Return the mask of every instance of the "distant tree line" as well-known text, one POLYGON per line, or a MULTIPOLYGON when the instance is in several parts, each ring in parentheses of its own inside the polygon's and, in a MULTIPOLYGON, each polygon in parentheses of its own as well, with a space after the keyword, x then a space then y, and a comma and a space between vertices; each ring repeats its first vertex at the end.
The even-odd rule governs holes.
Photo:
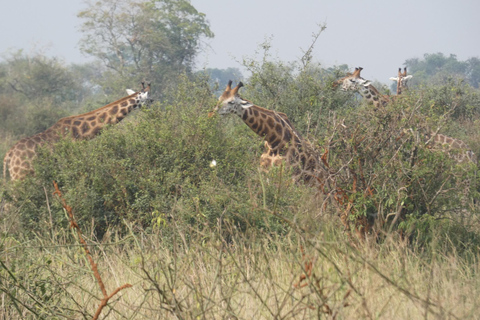
POLYGON ((428 81, 432 81, 435 83, 443 82, 447 77, 454 77, 466 80, 471 86, 478 89, 480 82, 480 59, 477 57, 470 58, 465 61, 459 61, 456 55, 452 54, 447 56, 442 53, 427 54, 424 55, 423 59, 416 58, 406 59, 405 64, 408 68, 409 74, 413 74, 414 78, 417 83, 424 83, 428 81))

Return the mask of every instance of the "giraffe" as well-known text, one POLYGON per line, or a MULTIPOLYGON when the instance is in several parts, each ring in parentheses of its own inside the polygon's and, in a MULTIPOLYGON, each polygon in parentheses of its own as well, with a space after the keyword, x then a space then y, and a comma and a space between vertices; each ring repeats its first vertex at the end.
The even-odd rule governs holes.
POLYGON ((229 81, 226 88, 210 116, 217 112, 221 115, 232 113, 240 117, 248 127, 265 140, 266 151, 261 157, 261 164, 266 167, 279 163, 284 160, 294 169, 294 176, 297 180, 301 179, 307 182, 315 185, 319 184, 323 185, 327 177, 327 171, 325 167, 321 162, 321 158, 309 143, 298 133, 289 120, 286 114, 266 109, 258 106, 240 97, 237 91, 244 85, 240 81, 235 88, 231 87, 232 81, 229 81))
MULTIPOLYGON (((405 67, 403 73, 399 67, 398 77, 389 79, 397 81, 397 96, 391 97, 380 94, 376 88, 367 80, 363 79, 359 73, 364 69, 358 66, 355 71, 340 79, 335 82, 334 87, 342 83, 342 90, 347 91, 358 91, 367 102, 373 104, 376 108, 383 107, 395 100, 399 95, 407 89, 407 81, 413 77, 407 74, 407 70, 405 67)), ((439 150, 446 153, 451 159, 455 160, 457 164, 468 163, 477 164, 477 157, 464 141, 450 137, 443 134, 439 134, 438 131, 430 131, 424 135, 425 139, 424 144, 433 151, 439 150)), ((466 206, 467 193, 470 187, 470 182, 466 180, 461 201, 462 207, 466 206)))
MULTIPOLYGON (((284 161, 293 169, 294 177, 297 181, 301 180, 317 188, 324 194, 330 196, 334 199, 333 203, 340 210, 340 219, 346 230, 350 230, 350 222, 347 215, 353 208, 352 203, 345 191, 336 186, 334 175, 328 171, 328 164, 322 155, 321 157, 307 140, 303 139, 290 122, 286 114, 266 109, 255 105, 239 96, 238 91, 243 85, 240 81, 235 88, 231 88, 232 81, 229 81, 213 112, 209 113, 211 117, 216 111, 221 115, 232 113, 238 116, 258 135, 264 138, 266 150, 261 159, 267 167, 284 161)), ((355 223, 355 230, 358 236, 363 238, 370 228, 366 219, 360 218, 355 223)))
POLYGON ((117 123, 125 118, 132 110, 141 106, 147 101, 148 95, 150 88, 150 83, 146 88, 142 82, 142 90, 135 92, 133 90, 127 89, 128 96, 124 97, 119 100, 87 113, 66 117, 61 119, 48 129, 42 132, 29 137, 24 138, 17 142, 6 154, 3 163, 3 176, 6 181, 7 167, 11 181, 24 179, 27 175, 34 173, 32 162, 36 157, 36 152, 38 147, 44 145, 52 145, 59 140, 63 136, 70 136, 73 140, 90 139, 99 134, 105 125, 117 123))
POLYGON ((364 69, 361 67, 357 67, 353 73, 350 73, 346 76, 336 81, 333 86, 336 86, 342 83, 342 91, 358 91, 362 96, 368 103, 372 103, 376 108, 383 107, 391 101, 390 97, 383 95, 372 85, 370 81, 364 79, 360 76, 360 72, 364 69))
MULTIPOLYGON (((476 164, 477 160, 475 155, 465 142, 433 131, 425 134, 426 141, 425 144, 430 144, 432 149, 439 149, 447 152, 450 157, 454 159, 459 163, 462 163, 470 161, 476 164)), ((373 103, 376 107, 385 106, 392 101, 392 98, 381 94, 378 91, 369 81, 360 77, 360 73, 363 68, 359 67, 354 69, 355 71, 340 79, 335 82, 334 85, 342 84, 342 90, 347 91, 358 91, 369 103, 373 103)), ((407 89, 407 81, 412 78, 412 75, 407 75, 407 68, 405 67, 403 73, 399 67, 397 78, 391 77, 390 80, 397 81, 397 96, 398 96, 407 89)))
POLYGON ((408 88, 407 84, 408 80, 412 78, 412 75, 408 75, 407 77, 407 69, 408 68, 404 67, 404 71, 402 74, 401 69, 402 68, 399 68, 397 77, 390 77, 389 79, 397 82, 397 96, 401 94, 402 93, 404 89, 408 89, 408 88))
POLYGON ((425 134, 426 141, 425 144, 431 146, 430 148, 433 150, 439 150, 447 153, 448 156, 453 159, 459 164, 466 163, 472 163, 477 164, 477 158, 475 154, 464 141, 441 134, 433 132, 425 134))
MULTIPOLYGON (((440 150, 447 153, 449 157, 453 159, 458 163, 465 163, 469 162, 477 164, 477 157, 464 141, 436 132, 431 131, 425 135, 426 140, 425 144, 430 146, 431 150, 440 150)), ((397 77, 391 77, 390 80, 397 81, 397 96, 398 96, 408 89, 407 82, 414 76, 410 75, 407 75, 407 69, 405 66, 403 73, 400 68, 399 68, 397 77)))

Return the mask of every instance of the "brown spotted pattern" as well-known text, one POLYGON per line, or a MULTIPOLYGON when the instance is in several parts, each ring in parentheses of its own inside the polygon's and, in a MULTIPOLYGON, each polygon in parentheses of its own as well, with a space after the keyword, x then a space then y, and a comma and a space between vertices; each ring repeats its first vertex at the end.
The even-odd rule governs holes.
POLYGON ((426 135, 427 142, 433 150, 439 150, 447 153, 449 157, 455 160, 459 163, 469 163, 467 162, 477 163, 477 158, 473 151, 469 147, 464 141, 441 134, 436 134, 432 133, 426 135))
POLYGON ((146 100, 150 86, 148 86, 140 91, 132 94, 98 109, 84 114, 66 117, 61 119, 51 127, 44 131, 33 136, 21 139, 6 153, 3 164, 3 170, 4 180, 7 176, 7 168, 11 181, 21 179, 34 172, 32 162, 36 156, 36 151, 39 146, 46 144, 50 145, 58 141, 61 136, 69 136, 75 140, 92 138, 99 134, 104 126, 108 124, 114 124, 120 121, 134 109, 140 106, 146 100))
POLYGON ((237 115, 243 120, 246 125, 265 140, 266 151, 261 157, 261 165, 267 169, 271 166, 280 164, 284 160, 293 168, 296 178, 315 183, 323 181, 325 177, 326 170, 322 164, 319 156, 308 142, 300 136, 284 113, 273 111, 254 105, 250 101, 242 99, 238 94, 238 89, 243 86, 241 82, 232 90, 230 80, 226 89, 220 97, 219 102, 215 109, 220 114, 227 114, 232 113, 237 115))
MULTIPOLYGON (((477 158, 476 156, 466 143, 461 140, 437 133, 431 132, 428 134, 426 134, 427 143, 431 146, 432 150, 440 150, 447 153, 449 157, 455 160, 459 163, 466 163, 468 162, 477 163, 477 158)), ((403 73, 399 67, 398 74, 396 78, 391 78, 391 80, 397 81, 397 96, 401 95, 404 92, 408 89, 407 82, 412 76, 407 74, 407 68, 405 67, 403 73)))
POLYGON ((333 84, 336 86, 342 83, 342 89, 346 91, 356 91, 361 94, 364 99, 369 103, 373 104, 376 108, 383 107, 390 102, 390 97, 383 95, 368 81, 364 79, 360 76, 360 72, 364 69, 361 67, 357 67, 353 73, 350 73, 346 76, 338 80, 333 84))

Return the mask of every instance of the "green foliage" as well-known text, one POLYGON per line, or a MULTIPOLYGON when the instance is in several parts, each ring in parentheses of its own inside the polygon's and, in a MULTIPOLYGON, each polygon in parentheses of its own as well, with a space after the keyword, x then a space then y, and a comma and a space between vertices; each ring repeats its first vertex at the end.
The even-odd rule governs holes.
POLYGON ((469 118, 477 117, 480 111, 480 95, 479 91, 474 89, 464 81, 451 78, 447 78, 441 85, 430 85, 421 87, 424 95, 424 99, 428 101, 429 105, 428 104, 429 109, 425 109, 425 111, 434 116, 438 117, 446 113, 450 116, 456 119, 469 118))
MULTIPOLYGON (((405 96, 381 110, 375 110, 369 105, 350 113, 344 120, 344 127, 338 127, 332 135, 328 162, 333 170, 337 173, 337 184, 353 204, 350 217, 354 221, 361 217, 375 217, 382 233, 398 228, 418 234, 403 223, 396 224, 401 221, 421 219, 425 216, 450 219, 458 224, 467 211, 470 218, 474 216, 471 205, 478 194, 476 187, 476 164, 470 163, 458 164, 450 155, 427 143, 426 134, 430 132, 431 125, 437 122, 440 117, 434 117, 437 111, 429 109, 430 102, 413 95, 405 96), (340 168, 348 168, 344 173, 340 168)), ((442 118, 446 127, 453 121, 445 113, 442 118)), ((453 155, 455 150, 449 152, 453 155)))
MULTIPOLYGON (((288 218, 294 217, 292 208, 303 205, 302 200, 318 191, 291 182, 288 167, 265 174, 258 171, 258 159, 263 150, 263 141, 236 117, 206 117, 216 103, 209 76, 202 72, 194 75, 186 74, 169 80, 162 88, 162 99, 151 106, 130 116, 120 124, 108 128, 98 137, 90 141, 60 141, 53 150, 43 149, 36 164, 36 175, 14 185, 4 193, 5 198, 17 199, 22 207, 22 221, 25 229, 40 232, 54 225, 65 225, 64 215, 59 204, 51 199, 51 182, 56 180, 84 226, 92 224, 100 237, 110 228, 118 228, 125 221, 131 222, 146 230, 160 229, 168 235, 172 223, 186 227, 210 228, 221 221, 234 225, 242 232, 257 228, 280 234, 288 233, 289 227, 271 214, 280 212, 288 218), (44 205, 47 198, 51 204, 49 208, 44 205)), ((362 217, 378 217, 380 232, 395 230, 410 231, 416 220, 447 217, 460 224, 476 215, 472 200, 477 196, 475 166, 465 165, 459 166, 444 152, 432 150, 426 143, 425 134, 435 130, 461 138, 468 137, 474 128, 473 121, 478 118, 478 93, 463 82, 452 81, 440 86, 423 87, 420 92, 407 93, 381 110, 359 103, 351 93, 342 92, 331 85, 346 70, 346 66, 328 69, 312 63, 286 63, 269 59, 269 43, 264 43, 262 62, 246 58, 245 65, 251 73, 241 96, 260 106, 286 113, 294 125, 320 152, 329 151, 327 161, 345 203, 351 203, 349 214, 352 224, 362 217), (468 116, 473 123, 469 126, 458 126, 468 116)), ((317 204, 307 210, 343 214, 344 207, 317 204)), ((81 75, 98 76, 94 68, 76 68, 75 79, 87 79, 81 75)), ((30 113, 42 125, 55 116, 46 112, 30 113)), ((95 98, 84 94, 81 99, 88 102, 83 108, 89 110, 99 107, 94 104, 95 98)), ((96 88, 92 82, 84 80, 84 88, 96 88)), ((445 228, 451 232, 457 232, 458 228, 445 228)))
POLYGON ((244 92, 241 93, 244 98, 252 101, 259 106, 286 113, 289 119, 294 123, 297 130, 306 134, 312 134, 319 136, 325 133, 325 119, 331 111, 340 112, 352 106, 346 103, 351 101, 352 94, 336 91, 332 84, 339 76, 340 72, 345 66, 326 70, 315 64, 311 63, 303 65, 294 62, 288 63, 280 61, 272 61, 270 55, 270 45, 268 41, 262 45, 263 51, 263 57, 260 62, 251 57, 244 60, 244 66, 249 70, 251 74, 244 92))
MULTIPOLYGON (((279 224, 273 217, 265 220, 264 204, 288 205, 288 199, 297 198, 296 193, 283 193, 277 197, 278 188, 259 182, 267 178, 257 170, 262 143, 260 139, 237 119, 208 118, 207 113, 216 104, 206 82, 193 83, 184 77, 180 85, 167 94, 172 98, 141 111, 130 119, 107 129, 98 137, 90 141, 71 141, 67 139, 57 144, 53 153, 47 148, 43 148, 35 167, 37 176, 17 184, 16 198, 24 204, 22 217, 27 228, 44 229, 43 224, 53 212, 54 224, 64 220, 64 216, 57 203, 52 205, 51 212, 46 211, 43 185, 50 191, 52 180, 59 182, 67 200, 74 207, 80 223, 87 226, 94 219, 97 233, 100 237, 109 227, 118 227, 124 220, 136 223, 143 228, 149 229, 153 227, 163 228, 172 221, 185 225, 198 226, 214 226, 221 216, 244 230, 250 225, 279 224), (211 160, 216 160, 217 166, 211 167, 211 160)), ((267 179, 280 179, 274 176, 267 179)))

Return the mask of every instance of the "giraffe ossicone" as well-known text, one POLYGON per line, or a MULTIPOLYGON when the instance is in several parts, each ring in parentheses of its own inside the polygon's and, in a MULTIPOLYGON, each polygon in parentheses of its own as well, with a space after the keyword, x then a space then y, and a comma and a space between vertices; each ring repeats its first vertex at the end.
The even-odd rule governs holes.
MULTIPOLYGON (((426 141, 425 144, 429 146, 433 150, 439 150, 447 153, 447 155, 458 163, 465 163, 470 162, 476 164, 477 162, 477 158, 475 154, 464 141, 436 132, 431 131, 425 134, 426 141)), ((390 80, 397 81, 397 96, 399 96, 408 89, 407 82, 414 76, 410 75, 407 75, 407 69, 405 66, 402 73, 402 68, 399 68, 397 77, 391 77, 390 80)))
POLYGON ((342 85, 342 91, 356 91, 369 103, 373 104, 376 108, 380 107, 384 107, 391 99, 387 96, 383 95, 372 85, 371 81, 363 79, 360 74, 363 69, 362 67, 357 67, 353 73, 350 73, 346 76, 338 80, 334 84, 334 86, 342 85))
POLYGON ((59 120, 53 126, 42 132, 20 140, 6 153, 3 164, 3 174, 5 181, 7 176, 7 170, 11 180, 19 180, 30 174, 34 173, 32 161, 36 158, 37 147, 44 145, 51 145, 60 140, 62 136, 70 136, 73 140, 88 139, 92 138, 99 134, 105 125, 117 123, 124 119, 132 111, 149 101, 148 97, 150 89, 150 83, 146 86, 142 82, 142 89, 137 92, 127 88, 128 96, 122 98, 98 109, 83 114, 66 117, 59 120))
POLYGON ((408 80, 409 80, 414 76, 410 75, 407 75, 407 69, 408 68, 404 67, 404 71, 402 73, 401 68, 399 68, 397 77, 390 77, 389 79, 397 82, 397 95, 399 95, 404 91, 402 90, 408 89, 408 84, 407 86, 408 80))
POLYGON ((237 91, 244 85, 240 81, 235 88, 231 88, 232 81, 229 81, 225 90, 219 98, 218 102, 213 111, 221 115, 232 114, 239 116, 248 127, 265 140, 265 145, 266 151, 261 157, 261 163, 267 170, 270 166, 278 164, 284 161, 292 167, 296 179, 301 179, 312 184, 324 183, 327 176, 327 171, 321 162, 320 157, 310 144, 298 133, 291 123, 286 114, 260 107, 245 99, 241 98, 237 91))

